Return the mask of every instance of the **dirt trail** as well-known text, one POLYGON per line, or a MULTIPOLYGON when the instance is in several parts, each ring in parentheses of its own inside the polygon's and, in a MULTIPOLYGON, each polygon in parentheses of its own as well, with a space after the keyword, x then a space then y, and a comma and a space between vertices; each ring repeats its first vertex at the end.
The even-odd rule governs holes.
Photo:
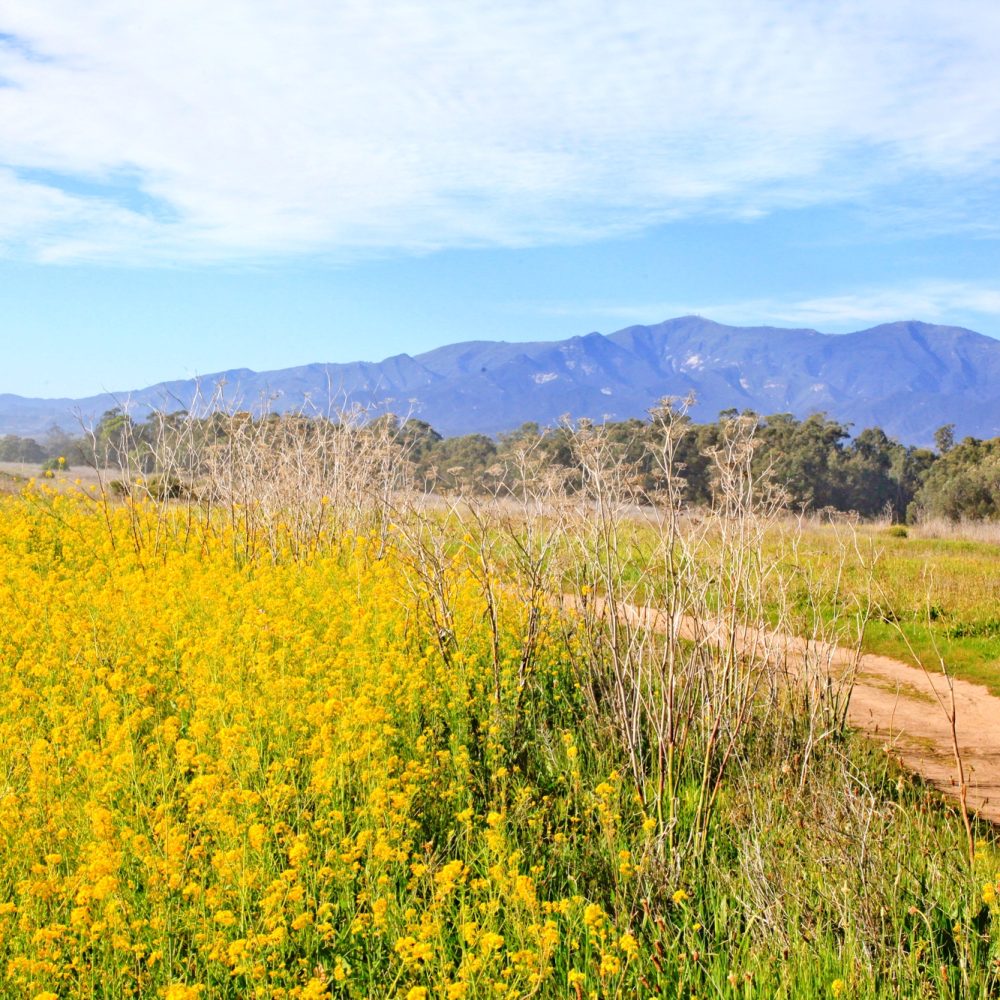
MULTIPOLYGON (((928 673, 888 657, 866 654, 862 659, 852 693, 849 714, 851 725, 890 746, 906 767, 923 776, 950 797, 958 799, 959 788, 950 721, 951 696, 944 675, 928 673)), ((983 686, 956 678, 953 682, 957 737, 966 776, 968 805, 984 817, 1000 824, 1000 699, 983 686)))
MULTIPOLYGON (((747 629, 741 632, 738 644, 742 651, 756 655, 780 656, 792 671, 803 663, 806 655, 820 655, 833 671, 847 677, 856 663, 856 671, 847 717, 852 726, 888 747, 904 765, 956 800, 960 796, 950 720, 951 696, 946 678, 941 673, 929 673, 892 658, 869 653, 858 658, 853 650, 842 647, 812 644, 801 638, 771 631, 747 629)), ((1000 824, 1000 699, 980 685, 957 679, 953 681, 957 736, 965 771, 968 806, 983 817, 1000 824)), ((726 632, 722 622, 700 622, 681 616, 676 630, 681 637, 716 644, 726 632)), ((624 611, 633 622, 656 631, 666 631, 666 613, 654 608, 624 605, 624 611)))

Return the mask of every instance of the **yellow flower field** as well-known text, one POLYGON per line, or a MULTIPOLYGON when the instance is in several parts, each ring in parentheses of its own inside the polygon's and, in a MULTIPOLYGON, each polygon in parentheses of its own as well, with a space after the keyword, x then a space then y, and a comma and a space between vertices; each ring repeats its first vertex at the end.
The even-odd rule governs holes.
MULTIPOLYGON (((820 995, 890 996, 865 964, 864 924, 849 926, 822 886, 843 876, 824 847, 814 858, 798 854, 801 818, 792 786, 747 784, 720 795, 718 828, 702 861, 691 867, 663 854, 664 838, 646 791, 630 786, 622 753, 593 719, 578 675, 576 641, 557 605, 542 596, 529 608, 518 593, 499 586, 486 605, 474 547, 460 539, 449 549, 434 593, 392 531, 334 537, 321 526, 308 548, 250 547, 237 518, 42 490, 0 501, 0 996, 34 998, 397 997, 421 1000, 444 998, 820 995), (764 872, 785 872, 804 902, 768 911, 772 926, 748 915, 759 891, 740 832, 765 801, 773 817, 756 847, 764 872), (448 628, 431 629, 427 608, 446 603, 448 628)), ((901 936, 882 965, 921 984, 947 953, 967 968, 976 940, 964 932, 945 946, 906 913, 919 891, 937 892, 947 925, 971 926, 960 882, 927 851, 934 842, 950 852, 952 832, 929 816, 884 849, 924 848, 930 874, 893 886, 901 936)), ((975 900, 986 899, 981 871, 973 881, 975 900)))
MULTIPOLYGON (((392 552, 379 560, 372 539, 338 538, 306 562, 261 560, 238 567, 225 528, 201 525, 199 537, 163 545, 154 559, 139 557, 131 537, 135 517, 153 519, 154 512, 112 511, 112 534, 84 499, 36 495, 33 502, 5 502, 0 539, 0 760, 0 953, 12 995, 317 997, 329 995, 525 996, 577 964, 597 977, 618 978, 635 953, 635 938, 612 927, 584 896, 554 894, 546 870, 507 838, 508 814, 567 845, 576 836, 571 816, 547 803, 507 758, 489 677, 475 657, 476 633, 484 633, 471 581, 455 563, 456 614, 470 638, 447 669, 412 615, 413 598, 392 552)), ((564 665, 542 645, 541 662, 557 683, 564 665)), ((568 764, 569 737, 551 749, 568 764)))

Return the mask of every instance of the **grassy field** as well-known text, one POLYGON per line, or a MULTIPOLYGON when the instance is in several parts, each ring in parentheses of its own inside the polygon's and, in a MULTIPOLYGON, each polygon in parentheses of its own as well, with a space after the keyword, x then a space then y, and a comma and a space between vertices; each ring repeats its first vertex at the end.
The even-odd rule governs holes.
MULTIPOLYGON (((773 627, 795 635, 818 635, 853 646, 863 624, 862 649, 936 671, 943 669, 1000 693, 1000 534, 980 525, 927 529, 856 523, 845 517, 828 522, 780 516, 770 521, 759 539, 758 589, 751 594, 751 611, 773 627)), ((618 535, 621 563, 629 581, 631 600, 661 607, 670 599, 660 535, 645 515, 630 514, 618 535)), ((713 524, 706 528, 703 517, 682 518, 676 558, 701 565, 707 611, 714 615, 720 611, 719 582, 725 574, 720 568, 721 539, 713 524)))
POLYGON ((63 471, 43 472, 38 463, 0 462, 0 494, 13 495, 21 493, 30 481, 44 482, 48 487, 62 492, 67 491, 76 492, 80 490, 99 490, 101 482, 107 483, 122 474, 117 470, 99 470, 88 466, 79 466, 63 471))
POLYGON ((12 495, 20 493, 24 488, 29 477, 21 474, 21 463, 0 463, 0 495, 12 495))
MULTIPOLYGON (((903 529, 880 526, 823 526, 808 522, 801 530, 790 521, 771 535, 769 553, 802 581, 791 596, 792 612, 800 631, 807 627, 812 614, 828 620, 836 610, 872 606, 863 641, 864 649, 939 671, 942 663, 955 675, 979 682, 1000 694, 1000 542, 973 540, 961 537, 921 537, 921 529, 903 529), (800 530, 800 536, 792 547, 788 539, 800 530)), ((777 620, 776 606, 771 615, 777 620)))
MULTIPOLYGON (((824 522, 808 518, 777 517, 760 537, 760 616, 775 627, 799 636, 831 630, 850 646, 864 622, 862 645, 865 651, 885 655, 935 671, 943 669, 1000 693, 1000 533, 985 525, 910 527, 857 523, 845 518, 824 522)), ((644 517, 631 517, 633 523, 620 534, 622 557, 637 601, 662 606, 668 597, 664 574, 654 569, 660 538, 644 517)), ((720 538, 694 518, 682 523, 683 557, 701 562, 707 569, 705 584, 710 591, 717 587, 720 538)), ((718 596, 709 596, 709 607, 718 612, 718 596)))
MULTIPOLYGON (((438 514, 337 526, 321 504, 308 534, 247 515, 118 503, 40 490, 0 501, 0 993, 43 1000, 66 997, 404 997, 988 997, 1000 989, 1000 852, 985 827, 970 860, 960 822, 934 795, 837 726, 815 727, 796 698, 742 686, 749 668, 703 650, 675 665, 675 695, 656 685, 664 644, 613 634, 583 613, 568 613, 549 581, 568 577, 540 523, 497 540, 497 524, 438 514), (684 720, 659 763, 653 718, 618 714, 615 685, 675 709, 684 720)), ((891 542, 898 566, 911 567, 910 539, 891 542)))

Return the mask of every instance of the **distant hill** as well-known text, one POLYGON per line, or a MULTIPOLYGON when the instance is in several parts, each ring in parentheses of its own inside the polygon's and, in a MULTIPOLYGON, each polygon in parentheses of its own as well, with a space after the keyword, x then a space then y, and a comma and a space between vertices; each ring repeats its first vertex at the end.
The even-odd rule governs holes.
MULTIPOLYGON (((764 414, 786 411, 802 417, 819 410, 858 429, 875 424, 905 443, 926 444, 941 424, 955 423, 957 438, 1000 436, 1000 341, 965 329, 911 321, 888 324, 844 335, 826 335, 811 329, 727 326, 690 315, 653 326, 633 326, 606 336, 594 333, 554 342, 517 343, 474 341, 450 345, 413 357, 402 354, 377 363, 317 364, 266 372, 239 369, 205 376, 200 381, 201 394, 209 396, 219 383, 226 404, 253 409, 264 396, 276 412, 308 406, 322 413, 348 402, 421 418, 446 435, 504 432, 530 420, 549 425, 565 413, 602 420, 642 416, 661 396, 696 394, 695 419, 711 420, 724 408, 752 409, 764 414)), ((42 435, 54 424, 73 430, 77 414, 90 421, 127 399, 138 418, 155 408, 172 410, 191 407, 200 383, 189 379, 81 399, 33 399, 0 394, 0 434, 42 435)))

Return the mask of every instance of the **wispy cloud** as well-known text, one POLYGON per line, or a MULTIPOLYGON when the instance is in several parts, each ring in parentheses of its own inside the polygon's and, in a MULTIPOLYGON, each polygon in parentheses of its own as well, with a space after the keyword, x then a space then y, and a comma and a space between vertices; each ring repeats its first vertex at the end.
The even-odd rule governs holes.
POLYGON ((886 322, 904 319, 943 320, 960 313, 1000 318, 1000 289, 961 283, 936 282, 921 286, 875 290, 846 295, 819 297, 791 303, 761 303, 758 308, 769 318, 777 321, 821 327, 843 327, 847 325, 886 322))
MULTIPOLYGON (((227 261, 306 253, 344 257, 388 250, 420 251, 453 246, 518 246, 586 240, 703 212, 749 219, 778 207, 849 201, 877 210, 937 211, 941 202, 918 194, 928 179, 975 190, 996 180, 1000 158, 1000 6, 987 0, 896 0, 875 4, 853 0, 711 0, 678 10, 645 0, 608 6, 593 0, 549 3, 436 0, 240 2, 38 0, 0 15, 0 244, 7 253, 49 260, 227 261)), ((944 226, 975 223, 960 207, 944 226)))
POLYGON ((961 282, 935 281, 889 288, 868 288, 853 293, 792 300, 766 298, 711 302, 667 301, 620 304, 570 303, 545 306, 539 310, 546 315, 604 318, 617 323, 650 323, 682 315, 703 315, 715 321, 737 325, 771 324, 815 327, 822 330, 841 331, 879 323, 910 319, 950 322, 954 316, 962 314, 994 319, 1000 317, 1000 287, 961 282))

